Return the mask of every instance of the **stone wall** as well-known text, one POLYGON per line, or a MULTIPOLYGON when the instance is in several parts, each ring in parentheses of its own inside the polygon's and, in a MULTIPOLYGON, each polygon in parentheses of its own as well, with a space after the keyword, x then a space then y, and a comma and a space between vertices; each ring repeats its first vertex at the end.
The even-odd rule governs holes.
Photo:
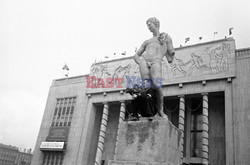
POLYGON ((139 121, 133 122, 135 121, 125 122, 121 123, 120 132, 119 130, 117 145, 117 151, 116 160, 109 161, 109 165, 132 165, 136 164, 147 165, 151 165, 149 164, 155 165, 180 164, 180 140, 182 135, 180 131, 169 121, 165 119, 155 117, 149 120, 147 119, 143 119, 139 121))

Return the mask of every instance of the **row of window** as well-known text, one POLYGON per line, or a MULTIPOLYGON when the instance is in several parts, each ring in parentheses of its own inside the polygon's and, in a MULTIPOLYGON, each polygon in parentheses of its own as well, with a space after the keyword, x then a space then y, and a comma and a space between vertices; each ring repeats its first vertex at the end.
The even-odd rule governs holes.
POLYGON ((18 152, 5 151, 1 150, 0 151, 0 159, 3 160, 13 160, 17 158, 18 154, 18 152))
POLYGON ((74 111, 74 109, 76 101, 76 97, 72 97, 70 98, 63 98, 57 99, 56 106, 54 111, 53 118, 51 126, 54 127, 67 126, 71 126, 72 119, 74 111))
POLYGON ((45 151, 43 160, 42 165, 61 165, 63 164, 64 154, 65 153, 59 152, 46 152, 45 151))
POLYGON ((16 159, 17 155, 1 154, 0 155, 0 159, 11 160, 16 159))
POLYGON ((15 161, 7 160, 1 160, 0 158, 0 164, 3 165, 13 165, 17 163, 15 161))
MULTIPOLYGON (((51 125, 51 127, 58 127, 67 126, 71 126, 74 110, 76 102, 76 97, 70 97, 66 98, 58 98, 56 101, 56 105, 54 110, 53 117, 51 125)), ((58 152, 52 151, 50 152, 44 152, 44 155, 42 165, 61 165, 63 164, 64 154, 63 152, 58 152)))

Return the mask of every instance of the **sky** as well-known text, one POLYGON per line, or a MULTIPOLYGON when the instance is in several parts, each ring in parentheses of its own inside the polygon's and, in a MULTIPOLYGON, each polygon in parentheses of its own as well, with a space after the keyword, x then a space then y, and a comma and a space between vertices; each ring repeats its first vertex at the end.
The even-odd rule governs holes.
POLYGON ((135 47, 139 48, 143 41, 153 36, 146 27, 146 20, 151 17, 157 17, 160 21, 160 31, 168 33, 172 38, 174 47, 189 45, 223 38, 228 35, 229 28, 234 27, 232 36, 235 40, 237 49, 250 47, 250 2, 246 0, 125 0, 33 0, 0 0, 0 69, 1 73, 0 84, 0 143, 17 146, 21 148, 34 149, 46 103, 49 90, 53 80, 63 77, 63 67, 65 62, 70 69, 69 76, 75 76, 87 74, 89 73, 91 65, 95 62, 115 59, 125 57, 120 54, 126 50, 126 56, 130 56, 134 55, 135 47), (190 37, 190 41, 185 44, 185 38, 190 37), (199 41, 198 37, 203 37, 203 41, 199 41), (216 36, 213 32, 217 32, 216 36))

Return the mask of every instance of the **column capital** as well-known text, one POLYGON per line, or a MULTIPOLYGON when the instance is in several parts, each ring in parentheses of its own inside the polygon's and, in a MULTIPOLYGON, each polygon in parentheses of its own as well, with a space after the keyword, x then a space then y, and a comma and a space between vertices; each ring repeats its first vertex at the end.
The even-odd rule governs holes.
POLYGON ((118 102, 122 103, 125 103, 125 100, 121 100, 118 102))
POLYGON ((205 93, 201 93, 202 96, 206 95, 210 95, 209 94, 208 92, 203 92, 205 93))
POLYGON ((103 102, 102 101, 103 105, 108 104, 108 102, 103 102))
POLYGON ((185 98, 185 95, 178 95, 179 98, 185 98))

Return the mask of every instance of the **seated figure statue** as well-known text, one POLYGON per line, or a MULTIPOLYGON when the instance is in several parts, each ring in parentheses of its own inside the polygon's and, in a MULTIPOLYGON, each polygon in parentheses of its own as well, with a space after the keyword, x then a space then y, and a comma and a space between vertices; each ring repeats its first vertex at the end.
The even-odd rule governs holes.
POLYGON ((129 88, 126 89, 126 93, 129 93, 133 98, 133 100, 131 102, 131 111, 129 112, 129 116, 128 120, 133 120, 131 121, 138 120, 140 116, 145 117, 152 117, 156 115, 157 113, 157 93, 156 95, 157 90, 154 88, 138 88, 138 86, 136 84, 133 89, 129 88))

